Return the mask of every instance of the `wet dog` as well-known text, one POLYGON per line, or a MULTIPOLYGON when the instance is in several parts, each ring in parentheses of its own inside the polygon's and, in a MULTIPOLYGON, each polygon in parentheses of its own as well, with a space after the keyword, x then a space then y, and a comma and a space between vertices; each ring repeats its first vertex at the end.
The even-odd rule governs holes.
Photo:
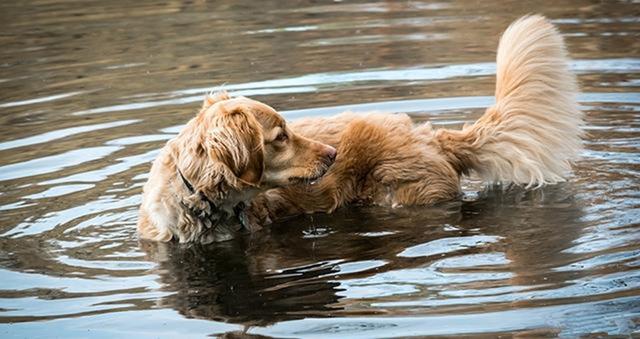
POLYGON ((338 151, 336 162, 322 179, 314 186, 293 186, 270 190, 257 196, 252 203, 249 214, 264 224, 281 217, 303 213, 324 212, 329 213, 342 206, 356 202, 386 206, 427 205, 454 199, 460 195, 460 177, 475 171, 487 183, 509 183, 522 184, 529 188, 563 181, 581 150, 583 115, 576 102, 577 88, 576 77, 568 70, 568 59, 563 39, 555 27, 542 16, 525 16, 514 22, 504 33, 499 44, 497 55, 496 103, 487 109, 479 120, 461 130, 435 129, 429 124, 414 125, 407 115, 392 115, 376 114, 366 115, 344 114, 333 117, 304 119, 291 124, 293 129, 305 136, 336 147, 338 151))
POLYGON ((152 166, 148 180, 144 187, 142 202, 139 213, 138 232, 141 238, 159 241, 177 240, 181 242, 195 242, 206 243, 228 239, 244 225, 255 230, 257 225, 248 223, 243 215, 244 205, 255 195, 265 189, 314 180, 325 173, 336 157, 336 150, 332 147, 297 134, 288 127, 284 119, 272 108, 260 102, 243 97, 231 98, 225 93, 206 97, 201 111, 184 128, 177 137, 166 144, 152 166))

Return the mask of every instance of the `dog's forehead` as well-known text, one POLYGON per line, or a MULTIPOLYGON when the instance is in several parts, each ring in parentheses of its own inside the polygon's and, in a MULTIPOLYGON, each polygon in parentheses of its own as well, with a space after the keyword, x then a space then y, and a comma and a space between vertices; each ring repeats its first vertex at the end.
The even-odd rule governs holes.
POLYGON ((285 127, 285 121, 281 115, 276 112, 273 108, 263 103, 250 99, 242 97, 239 97, 238 100, 242 106, 255 116, 258 122, 265 128, 285 127))

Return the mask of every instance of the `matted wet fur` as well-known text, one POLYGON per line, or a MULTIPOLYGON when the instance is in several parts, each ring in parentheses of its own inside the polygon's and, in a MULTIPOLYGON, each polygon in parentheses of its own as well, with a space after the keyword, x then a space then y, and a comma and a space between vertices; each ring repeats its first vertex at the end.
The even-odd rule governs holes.
POLYGON ((282 117, 272 108, 260 102, 243 97, 231 98, 223 92, 206 97, 201 111, 189 121, 177 137, 168 142, 153 163, 148 180, 144 187, 138 222, 138 232, 141 238, 159 241, 177 240, 181 242, 199 242, 204 243, 229 239, 241 226, 258 227, 247 223, 242 216, 244 204, 256 194, 266 189, 315 179, 323 175, 335 159, 336 151, 333 147, 308 139, 290 130, 282 117))
POLYGON ((460 177, 473 171, 488 183, 514 183, 531 187, 556 183, 564 179, 581 149, 583 115, 576 102, 577 86, 575 76, 569 71, 567 55, 562 37, 553 25, 542 16, 534 15, 524 17, 511 24, 500 40, 497 57, 496 103, 475 123, 460 130, 435 129, 429 124, 414 125, 408 116, 383 114, 357 115, 348 113, 328 118, 308 118, 291 124, 294 130, 308 137, 336 147, 339 152, 335 164, 317 184, 312 186, 294 186, 266 191, 253 200, 249 215, 259 223, 267 223, 275 218, 302 213, 330 212, 349 203, 358 202, 390 206, 415 205, 428 205, 456 198, 460 193, 460 177))

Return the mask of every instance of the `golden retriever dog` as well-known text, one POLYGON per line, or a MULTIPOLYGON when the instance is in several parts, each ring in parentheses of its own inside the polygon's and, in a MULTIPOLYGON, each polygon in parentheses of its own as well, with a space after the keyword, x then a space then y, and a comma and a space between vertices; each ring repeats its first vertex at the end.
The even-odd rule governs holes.
POLYGON ((143 195, 139 213, 138 232, 141 238, 164 242, 175 239, 181 242, 196 242, 205 243, 230 239, 242 226, 250 227, 242 213, 245 203, 262 190, 294 183, 311 181, 323 175, 334 161, 336 154, 335 148, 309 139, 293 132, 282 117, 272 108, 260 102, 243 97, 231 98, 225 92, 206 96, 202 109, 196 117, 189 121, 179 135, 167 143, 153 163, 148 180, 143 189, 143 195))
POLYGON ((388 114, 359 115, 347 113, 332 117, 304 119, 291 124, 293 130, 307 137, 336 147, 338 151, 337 159, 328 172, 313 186, 301 186, 297 185, 265 191, 254 199, 248 213, 255 223, 267 223, 280 217, 302 213, 324 212, 329 213, 346 204, 357 202, 394 207, 410 205, 429 205, 457 198, 461 193, 460 182, 461 176, 475 172, 488 183, 507 183, 522 184, 529 188, 563 181, 582 148, 583 115, 575 101, 578 89, 576 78, 568 68, 568 59, 563 39, 555 27, 542 16, 534 15, 524 17, 511 24, 501 37, 497 54, 496 103, 487 109, 478 121, 459 130, 435 129, 429 123, 414 125, 408 115, 388 114))

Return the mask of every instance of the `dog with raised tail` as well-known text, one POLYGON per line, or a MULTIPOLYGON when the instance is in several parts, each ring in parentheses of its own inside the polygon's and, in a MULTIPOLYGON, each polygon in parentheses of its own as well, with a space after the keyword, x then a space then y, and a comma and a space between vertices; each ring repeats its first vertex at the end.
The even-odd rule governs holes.
POLYGON ((531 188, 563 181, 582 148, 583 116, 576 101, 578 89, 576 78, 568 68, 568 58, 563 38, 556 28, 542 15, 524 16, 511 24, 501 37, 497 54, 495 103, 475 123, 460 130, 434 129, 430 123, 414 125, 406 114, 376 114, 360 115, 345 113, 333 117, 303 119, 290 124, 292 129, 304 136, 335 147, 338 155, 334 164, 316 184, 309 186, 296 185, 269 190, 260 194, 252 201, 249 213, 254 223, 267 223, 280 217, 303 213, 324 212, 329 213, 339 207, 356 202, 387 206, 428 205, 460 197, 460 177, 475 172, 487 183, 515 183, 531 188))

